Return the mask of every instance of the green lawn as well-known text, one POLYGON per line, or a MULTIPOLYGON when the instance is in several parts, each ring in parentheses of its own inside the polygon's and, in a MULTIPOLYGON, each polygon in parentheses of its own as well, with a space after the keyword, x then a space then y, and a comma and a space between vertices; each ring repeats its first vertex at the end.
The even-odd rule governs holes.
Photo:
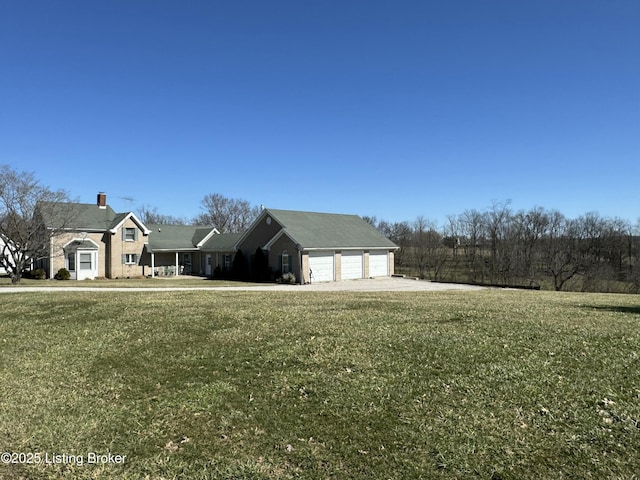
MULTIPOLYGON (((255 285, 248 282, 241 282, 225 280, 216 280, 203 277, 179 276, 181 277, 166 277, 146 278, 148 277, 125 279, 101 279, 76 281, 38 280, 22 278, 18 285, 21 287, 76 287, 121 288, 170 287, 203 287, 240 286, 255 285)), ((5 287, 9 288, 13 287, 10 277, 0 277, 0 288, 5 287)))
POLYGON ((487 290, 474 292, 409 293, 166 292, 91 292, 13 293, 0 295, 0 451, 41 455, 39 465, 0 465, 0 479, 68 478, 193 479, 350 479, 479 478, 483 479, 632 478, 640 471, 640 298, 636 296, 487 290), (127 456, 123 464, 86 464, 89 452, 127 456), (79 455, 86 462, 48 463, 65 455, 79 455))

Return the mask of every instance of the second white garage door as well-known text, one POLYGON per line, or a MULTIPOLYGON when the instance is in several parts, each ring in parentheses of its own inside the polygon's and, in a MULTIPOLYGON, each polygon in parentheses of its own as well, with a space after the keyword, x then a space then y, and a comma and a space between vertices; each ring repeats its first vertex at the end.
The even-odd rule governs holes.
POLYGON ((369 255, 369 273, 370 277, 380 277, 389 275, 388 252, 386 251, 371 251, 369 255))
POLYGON ((311 282, 326 282, 334 280, 334 252, 309 252, 309 267, 312 272, 311 282))
POLYGON ((363 278, 363 260, 362 251, 343 251, 341 255, 341 279, 345 280, 352 279, 359 279, 363 278))

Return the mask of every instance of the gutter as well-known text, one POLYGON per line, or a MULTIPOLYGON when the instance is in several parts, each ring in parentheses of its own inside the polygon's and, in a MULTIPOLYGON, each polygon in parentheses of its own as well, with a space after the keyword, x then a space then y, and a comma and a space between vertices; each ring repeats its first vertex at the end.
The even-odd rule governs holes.
POLYGON ((332 246, 330 247, 322 247, 302 248, 302 250, 306 252, 317 251, 325 251, 329 250, 340 251, 351 251, 374 250, 396 250, 401 247, 395 246, 369 246, 347 247, 332 246))

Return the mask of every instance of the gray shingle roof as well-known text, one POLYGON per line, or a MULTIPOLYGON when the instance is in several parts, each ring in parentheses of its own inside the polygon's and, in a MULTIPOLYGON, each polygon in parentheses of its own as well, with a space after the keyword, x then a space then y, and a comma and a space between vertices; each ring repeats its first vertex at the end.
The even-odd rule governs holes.
POLYGON ((370 249, 374 248, 387 249, 394 249, 398 247, 385 237, 372 226, 357 215, 322 213, 267 209, 266 211, 279 223, 283 226, 284 231, 297 243, 305 249, 311 249, 326 248, 330 249, 347 248, 359 248, 370 249))
POLYGON ((238 233, 229 233, 225 234, 218 234, 214 235, 203 245, 202 250, 205 251, 235 251, 235 245, 237 241, 241 238, 242 234, 238 233))
POLYGON ((211 233, 212 229, 211 227, 199 227, 201 228, 196 228, 196 229, 192 238, 193 245, 197 245, 201 242, 211 233))
POLYGON ((70 229, 96 231, 105 231, 111 227, 117 215, 112 208, 108 206, 102 209, 97 204, 67 203, 42 202, 38 206, 38 210, 42 215, 46 227, 56 229, 62 227, 70 229))
POLYGON ((114 216, 114 217, 109 228, 112 229, 119 225, 123 220, 127 217, 128 213, 119 213, 114 216))
POLYGON ((169 250, 175 251, 178 250, 197 250, 197 244, 213 229, 194 226, 182 225, 151 224, 146 226, 151 232, 149 235, 149 247, 150 251, 169 250))
POLYGON ((90 250, 98 250, 99 248, 93 241, 89 240, 77 240, 73 242, 73 246, 79 249, 90 250))
MULTIPOLYGON (((352 215, 294 211, 289 210, 267 209, 266 212, 282 225, 284 232, 305 249, 337 249, 341 248, 386 249, 394 249, 398 247, 360 217, 352 215)), ((93 231, 105 231, 120 223, 129 213, 117 214, 111 207, 101 208, 95 204, 66 203, 61 205, 43 201, 40 209, 46 226, 58 229, 61 225, 61 218, 65 217, 64 226, 69 229, 93 231)), ((211 227, 159 224, 146 226, 150 230, 149 247, 150 251, 166 250, 195 250, 211 231, 211 227)), ((243 234, 215 234, 201 247, 204 251, 233 251, 235 245, 241 238, 243 234)))
MULTIPOLYGON (((181 225, 152 224, 146 226, 150 231, 148 247, 150 251, 157 251, 196 250, 198 245, 211 233, 214 227, 208 227, 181 225)), ((239 238, 241 234, 214 234, 201 246, 201 250, 206 251, 233 251, 235 243, 239 238)))

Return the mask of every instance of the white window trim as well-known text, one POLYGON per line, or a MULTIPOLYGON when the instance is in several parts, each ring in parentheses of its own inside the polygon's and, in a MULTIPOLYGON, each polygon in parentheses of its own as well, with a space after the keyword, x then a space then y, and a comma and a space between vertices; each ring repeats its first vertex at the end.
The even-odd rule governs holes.
POLYGON ((124 228, 125 232, 124 236, 126 242, 132 242, 136 241, 136 228, 132 227, 126 227, 124 228), (133 237, 129 239, 128 232, 131 231, 133 232, 133 237))
POLYGON ((124 264, 127 265, 134 265, 138 263, 137 254, 127 253, 123 255, 125 255, 125 260, 124 264))
POLYGON ((94 270, 94 256, 92 252, 78 251, 77 269, 83 271, 90 271, 94 270), (83 256, 88 256, 89 260, 88 264, 88 268, 86 268, 87 262, 83 260, 83 256))
POLYGON ((76 270, 76 259, 77 253, 78 252, 75 251, 68 253, 65 254, 66 260, 66 267, 69 272, 75 272, 76 270))

